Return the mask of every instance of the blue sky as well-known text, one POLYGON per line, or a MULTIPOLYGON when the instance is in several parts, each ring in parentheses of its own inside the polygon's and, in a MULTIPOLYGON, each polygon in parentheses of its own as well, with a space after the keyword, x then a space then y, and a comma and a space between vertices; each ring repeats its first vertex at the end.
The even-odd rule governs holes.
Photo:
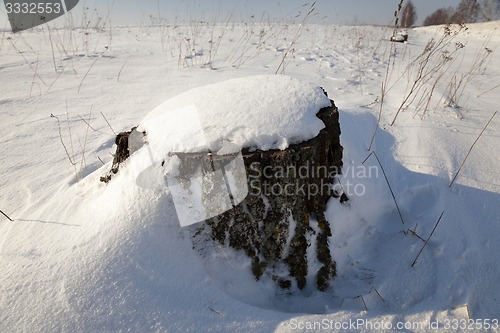
MULTIPOLYGON (((201 19, 212 22, 215 17, 222 20, 231 14, 234 21, 249 21, 254 14, 255 20, 260 21, 263 16, 267 19, 274 20, 286 17, 291 18, 308 10, 309 6, 301 7, 306 3, 313 1, 306 0, 197 0, 80 0, 74 14, 79 17, 84 6, 92 10, 97 9, 101 16, 106 16, 108 6, 112 6, 111 17, 113 24, 142 24, 151 22, 150 15, 158 16, 158 12, 169 21, 188 21, 192 19, 201 19)), ((340 24, 387 24, 391 21, 393 13, 399 0, 317 0, 316 12, 311 21, 340 24)), ((418 23, 422 22, 424 18, 438 8, 449 6, 456 6, 461 0, 413 0, 418 16, 418 23)), ((0 14, 0 27, 5 27, 7 18, 3 5, 0 14)))

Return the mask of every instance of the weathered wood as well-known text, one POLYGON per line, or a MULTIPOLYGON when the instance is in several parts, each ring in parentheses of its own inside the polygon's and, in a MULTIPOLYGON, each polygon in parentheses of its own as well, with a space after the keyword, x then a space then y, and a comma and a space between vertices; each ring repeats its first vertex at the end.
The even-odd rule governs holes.
MULTIPOLYGON (((252 273, 258 280, 265 274, 275 280, 281 288, 305 288, 312 258, 308 258, 308 249, 311 245, 311 240, 315 240, 316 247, 314 252, 320 267, 316 273, 316 288, 322 291, 328 290, 331 281, 336 275, 336 264, 331 255, 328 238, 332 236, 331 227, 325 216, 326 204, 331 197, 338 197, 332 186, 335 177, 342 171, 342 148, 340 144, 340 127, 338 110, 333 101, 331 107, 320 109, 316 116, 323 121, 325 126, 316 137, 304 142, 290 145, 287 149, 261 151, 246 147, 241 151, 247 175, 249 192, 245 199, 230 210, 207 220, 202 225, 198 225, 193 237, 203 237, 208 232, 212 241, 224 246, 243 251, 252 261, 252 273), (288 272, 283 273, 283 267, 287 268, 288 272)), ((205 153, 174 153, 181 160, 179 174, 189 177, 201 166, 203 170, 220 170, 234 159, 234 155, 219 156, 205 153)), ((116 139, 117 149, 111 170, 101 181, 109 181, 114 173, 118 172, 119 165, 129 156, 128 138, 131 132, 120 133, 116 139)), ((211 205, 213 197, 225 191, 219 187, 226 185, 211 180, 210 172, 206 172, 202 182, 203 201, 211 205)), ((340 202, 347 200, 344 194, 340 202)))
MULTIPOLYGON (((100 176, 100 181, 107 183, 111 180, 112 176, 117 173, 122 162, 123 162, 130 156, 129 145, 129 137, 132 133, 136 132, 137 127, 133 127, 130 131, 121 132, 117 135, 115 139, 115 143, 117 147, 114 155, 113 156, 113 160, 111 170, 104 176, 100 176)), ((147 133, 142 133, 143 136, 147 133)))
MULTIPOLYGON (((208 227, 212 240, 222 245, 244 251, 252 260, 252 272, 258 280, 264 273, 275 279, 281 288, 291 288, 293 279, 300 290, 306 286, 306 277, 309 271, 307 253, 310 244, 308 239, 316 238, 316 259, 322 265, 316 273, 316 287, 323 292, 328 289, 330 282, 336 275, 336 264, 331 255, 328 239, 333 233, 324 213, 327 201, 336 194, 330 186, 342 167, 342 148, 340 144, 340 128, 338 111, 332 100, 332 106, 319 111, 317 115, 325 124, 325 128, 314 138, 302 143, 291 145, 284 150, 255 151, 246 147, 242 152, 248 180, 249 195, 231 210, 205 221, 208 227), (271 189, 296 189, 290 194, 272 190, 271 189), (289 273, 284 276, 281 269, 283 265, 287 265, 289 273), (315 231, 311 226, 311 218, 318 223, 315 231), (265 172, 265 170, 274 170, 274 172, 265 172), (312 189, 320 189, 313 193, 312 189), (287 240, 293 235, 290 242, 287 240), (294 223, 289 223, 292 218, 294 223), (291 172, 280 172, 284 170, 291 172)), ((226 158, 204 153, 175 154, 182 160, 181 165, 187 168, 199 166, 220 168, 232 159, 232 155, 226 158)), ((215 192, 209 191, 205 195, 209 197, 215 192)), ((189 170, 183 170, 181 174, 189 174, 189 170)), ((194 237, 203 233, 198 231, 194 237)))

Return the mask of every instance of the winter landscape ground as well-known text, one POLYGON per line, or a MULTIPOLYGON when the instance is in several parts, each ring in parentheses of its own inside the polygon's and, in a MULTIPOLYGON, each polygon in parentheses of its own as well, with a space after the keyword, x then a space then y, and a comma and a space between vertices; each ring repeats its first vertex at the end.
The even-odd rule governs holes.
POLYGON ((1 116, 0 209, 14 221, 0 215, 0 332, 308 332, 335 331, 360 332, 499 331, 500 221, 500 115, 493 116, 500 104, 500 21, 448 27, 441 26, 410 29, 408 43, 390 43, 391 27, 275 24, 206 24, 117 27, 110 29, 50 29, 46 26, 18 34, 3 31, 0 36, 0 112, 1 116), (193 248, 190 227, 180 227, 169 190, 140 188, 127 165, 107 186, 98 179, 110 169, 116 133, 140 124, 149 112, 168 99, 194 88, 230 79, 277 72, 323 87, 339 107, 345 168, 342 183, 352 185, 347 206, 332 198, 326 213, 334 233, 330 243, 338 274, 329 291, 323 293, 310 289, 289 294, 264 281, 255 281, 242 254, 227 249, 214 248, 211 257, 201 257, 193 248), (368 176, 355 171, 370 165, 380 172, 368 176), (429 235, 433 235, 412 267, 429 235))

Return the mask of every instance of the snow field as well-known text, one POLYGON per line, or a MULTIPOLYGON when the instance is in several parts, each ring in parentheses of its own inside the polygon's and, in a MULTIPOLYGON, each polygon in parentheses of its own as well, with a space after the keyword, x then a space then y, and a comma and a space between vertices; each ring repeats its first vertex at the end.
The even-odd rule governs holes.
MULTIPOLYGON (((497 285, 499 244, 494 240, 500 228, 498 155, 496 151, 500 119, 495 117, 470 155, 453 187, 448 187, 463 158, 500 102, 496 90, 488 91, 498 84, 498 22, 472 25, 456 39, 466 46, 457 59, 459 75, 470 69, 478 51, 486 46, 494 51, 486 69, 470 81, 458 108, 444 107, 438 99, 447 92, 445 80, 437 88, 435 107, 422 118, 411 107, 399 114, 395 126, 389 126, 408 88, 406 77, 396 83, 384 99, 381 122, 373 148, 382 163, 404 219, 403 226, 383 175, 363 179, 348 174, 341 180, 364 185, 365 195, 352 197, 347 207, 332 199, 327 212, 333 230, 332 255, 337 262, 339 275, 330 292, 285 295, 266 284, 253 281, 242 254, 210 247, 202 258, 191 242, 192 229, 179 227, 169 190, 138 188, 131 160, 108 186, 97 182, 112 161, 114 135, 107 123, 117 132, 137 126, 148 113, 163 102, 190 89, 235 78, 274 73, 287 46, 285 26, 219 28, 226 31, 215 56, 208 57, 207 47, 200 48, 191 56, 178 40, 186 41, 182 28, 115 27, 112 42, 96 32, 89 35, 89 48, 68 43, 70 33, 78 43, 85 37, 80 31, 52 31, 56 47, 53 59, 47 30, 0 37, 0 78, 6 83, 0 97, 2 143, 0 208, 16 221, 0 221, 1 293, 1 331, 116 331, 291 332, 294 323, 326 319, 338 322, 361 319, 395 324, 402 321, 426 323, 467 318, 466 303, 473 319, 498 319, 500 290, 497 285), (411 229, 426 240, 443 210, 443 219, 414 267, 410 267, 424 242, 406 231, 411 229), (59 117, 62 136, 77 169, 70 164, 60 140, 58 124, 51 114, 59 117), (261 41, 260 29, 267 31, 261 41)), ((286 60, 285 74, 324 88, 340 109, 345 166, 361 167, 377 121, 390 44, 386 40, 391 34, 386 28, 362 27, 308 26, 286 60)), ((410 44, 397 45, 393 81, 438 33, 432 27, 410 30, 410 44)), ((373 156, 364 164, 379 167, 373 156)), ((319 128, 310 128, 308 132, 295 134, 311 135, 319 128)), ((207 36, 201 34, 194 36, 205 43, 207 36)), ((426 332, 425 327, 408 331, 426 332)), ((364 327, 352 331, 373 331, 364 327)))

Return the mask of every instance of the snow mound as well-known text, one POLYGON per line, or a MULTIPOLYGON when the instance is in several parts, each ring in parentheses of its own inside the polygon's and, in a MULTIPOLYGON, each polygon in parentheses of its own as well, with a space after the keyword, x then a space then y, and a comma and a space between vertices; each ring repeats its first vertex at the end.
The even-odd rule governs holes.
POLYGON ((277 149, 286 149, 290 144, 299 143, 315 137, 324 126, 323 122, 315 116, 321 108, 331 105, 330 101, 321 88, 291 77, 280 75, 260 75, 235 79, 194 89, 168 100, 151 111, 141 123, 138 129, 146 132, 152 151, 163 156, 156 156, 161 158, 172 152, 194 152, 209 149, 216 152, 223 148, 225 142, 230 142, 234 145, 264 150, 277 149))

